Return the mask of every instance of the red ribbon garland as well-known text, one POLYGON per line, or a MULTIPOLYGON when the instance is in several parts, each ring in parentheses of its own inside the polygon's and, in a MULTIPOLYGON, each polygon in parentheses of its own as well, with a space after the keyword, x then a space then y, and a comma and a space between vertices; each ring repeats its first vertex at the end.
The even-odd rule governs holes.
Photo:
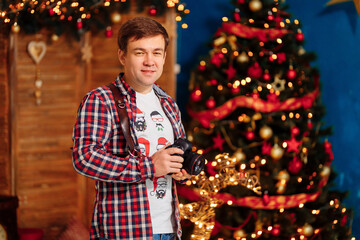
POLYGON ((267 112, 267 113, 279 111, 293 110, 302 107, 306 108, 310 108, 315 100, 319 93, 318 88, 312 92, 307 94, 300 98, 292 98, 288 99, 283 102, 276 102, 266 101, 259 98, 256 98, 244 96, 239 96, 231 99, 222 105, 216 108, 210 110, 206 110, 198 112, 193 111, 192 109, 188 108, 188 112, 190 116, 199 120, 203 127, 208 128, 210 127, 210 122, 213 120, 220 120, 222 119, 234 111, 237 107, 246 107, 254 109, 256 111, 267 112))
POLYGON ((260 41, 266 42, 270 40, 274 40, 274 39, 283 37, 286 34, 290 33, 292 31, 285 29, 261 29, 247 26, 240 23, 238 23, 224 22, 222 26, 223 27, 218 30, 218 32, 226 32, 230 34, 233 34, 239 37, 251 39, 252 38, 256 38, 260 41))

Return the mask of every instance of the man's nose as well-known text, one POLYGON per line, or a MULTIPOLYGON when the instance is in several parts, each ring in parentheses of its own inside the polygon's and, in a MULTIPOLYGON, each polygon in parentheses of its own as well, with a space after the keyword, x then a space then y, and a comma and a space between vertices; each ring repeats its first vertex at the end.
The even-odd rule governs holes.
POLYGON ((146 54, 145 57, 144 61, 144 65, 149 66, 153 66, 154 64, 154 56, 151 54, 146 54))

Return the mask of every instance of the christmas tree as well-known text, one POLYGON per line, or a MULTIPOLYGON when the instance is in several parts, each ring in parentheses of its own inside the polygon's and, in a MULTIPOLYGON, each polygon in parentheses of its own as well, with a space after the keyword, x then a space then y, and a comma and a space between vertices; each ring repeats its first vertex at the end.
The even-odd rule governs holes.
POLYGON ((310 64, 317 58, 314 53, 306 52, 303 46, 305 38, 301 30, 301 23, 286 12, 287 6, 281 0, 232 0, 235 8, 231 19, 223 17, 223 23, 213 37, 210 52, 193 71, 190 82, 190 100, 188 104, 188 112, 191 117, 187 125, 187 133, 197 152, 205 155, 208 161, 204 172, 187 182, 187 187, 179 187, 186 232, 192 232, 184 235, 192 239, 284 239, 288 240, 341 239, 355 239, 351 233, 352 211, 341 204, 342 200, 346 197, 345 193, 331 189, 335 175, 331 165, 333 158, 331 143, 325 138, 331 134, 331 129, 321 121, 326 111, 320 100, 320 75, 317 69, 310 64))

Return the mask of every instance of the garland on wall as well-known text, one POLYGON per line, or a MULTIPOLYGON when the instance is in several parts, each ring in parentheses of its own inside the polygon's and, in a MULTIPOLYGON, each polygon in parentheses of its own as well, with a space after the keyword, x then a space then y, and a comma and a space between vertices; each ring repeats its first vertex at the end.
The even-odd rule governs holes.
MULTIPOLYGON (((52 38, 54 40, 64 33, 68 32, 79 40, 82 34, 91 30, 105 30, 105 34, 108 38, 112 36, 112 24, 121 22, 121 15, 129 12, 133 1, 129 0, 24 0, 22 1, 0 1, 0 20, 1 30, 17 32, 23 31, 28 34, 34 34, 45 28, 49 30, 53 33, 52 38)), ((136 12, 142 12, 147 11, 148 15, 152 17, 163 15, 167 10, 174 9, 176 13, 175 21, 181 22, 189 10, 185 8, 185 4, 181 3, 181 0, 136 0, 136 12)), ((187 24, 183 23, 181 28, 187 28, 187 24)))

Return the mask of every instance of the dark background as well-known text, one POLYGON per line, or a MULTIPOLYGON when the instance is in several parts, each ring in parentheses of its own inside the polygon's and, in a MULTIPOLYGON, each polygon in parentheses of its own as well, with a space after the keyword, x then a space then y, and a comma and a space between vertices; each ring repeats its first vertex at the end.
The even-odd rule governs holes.
MULTIPOLYGON (((355 212, 353 230, 355 237, 360 237, 360 178, 357 172, 360 168, 360 146, 359 142, 360 128, 360 20, 352 1, 331 6, 326 6, 327 0, 288 0, 289 12, 302 23, 302 30, 305 36, 304 50, 315 52, 318 58, 312 64, 320 69, 322 88, 322 99, 327 111, 324 121, 327 126, 333 126, 334 134, 328 139, 332 144, 335 157, 333 165, 338 175, 335 188, 350 192, 345 202, 346 206, 352 208, 355 212)), ((209 44, 213 35, 222 22, 222 17, 226 16, 231 17, 234 7, 229 0, 208 0, 204 1, 194 0, 184 0, 191 13, 183 20, 189 25, 189 29, 182 29, 179 25, 178 36, 178 51, 177 60, 181 67, 181 71, 178 76, 177 93, 177 101, 183 113, 186 122, 187 116, 185 107, 189 97, 188 86, 191 70, 198 64, 202 56, 207 56, 210 49, 209 44)))

